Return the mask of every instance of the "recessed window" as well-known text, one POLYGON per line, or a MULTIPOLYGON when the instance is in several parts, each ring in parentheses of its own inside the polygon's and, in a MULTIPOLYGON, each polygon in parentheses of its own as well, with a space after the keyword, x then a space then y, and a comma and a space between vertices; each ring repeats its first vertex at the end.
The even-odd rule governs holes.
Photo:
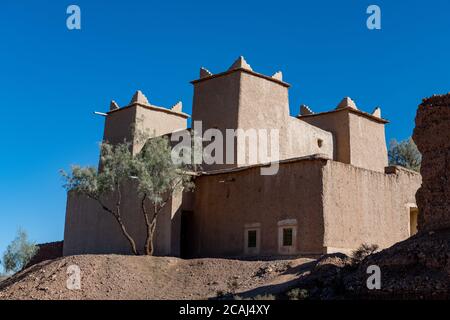
POLYGON ((298 227, 296 219, 287 219, 278 221, 278 252, 281 254, 287 254, 291 255, 297 253, 297 243, 298 227))
POLYGON ((293 242, 293 229, 291 228, 283 228, 283 246, 292 246, 293 242))
POLYGON ((257 231, 255 230, 248 230, 248 240, 247 247, 250 248, 256 248, 257 244, 257 231))
POLYGON ((322 139, 318 139, 317 142, 319 148, 321 148, 323 144, 323 140, 322 139))
POLYGON ((253 222, 255 223, 246 223, 244 226, 244 237, 243 248, 244 254, 249 255, 255 255, 259 254, 260 248, 260 241, 261 223, 257 222, 253 222))

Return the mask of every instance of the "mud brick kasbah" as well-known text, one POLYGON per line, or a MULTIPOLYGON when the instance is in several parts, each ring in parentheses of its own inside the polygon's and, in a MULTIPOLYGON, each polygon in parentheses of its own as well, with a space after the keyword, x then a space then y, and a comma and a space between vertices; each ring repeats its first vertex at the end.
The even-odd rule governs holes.
MULTIPOLYGON (((192 81, 194 91, 191 123, 202 120, 202 130, 216 128, 222 131, 229 129, 277 129, 279 133, 279 169, 276 175, 260 175, 264 163, 222 164, 204 165, 195 179, 194 192, 177 192, 158 218, 155 239, 155 251, 156 255, 190 257, 211 257, 317 255, 336 252, 349 253, 363 243, 376 244, 383 249, 409 237, 417 231, 417 221, 421 219, 416 203, 415 195, 421 184, 421 176, 417 173, 395 166, 388 166, 385 127, 388 121, 382 118, 380 107, 369 113, 361 110, 352 99, 346 97, 326 112, 314 113, 309 107, 302 105, 298 116, 290 116, 288 93, 290 85, 284 81, 281 71, 269 76, 254 71, 243 57, 239 57, 227 71, 215 74, 201 67, 199 79, 192 81)), ((86 254, 130 254, 130 247, 113 218, 102 210, 96 202, 73 193, 68 193, 63 255, 86 254)), ((171 109, 153 105, 141 91, 137 91, 128 105, 121 107, 113 101, 105 118, 104 139, 112 143, 121 142, 134 134, 128 128, 149 129, 157 135, 166 135, 188 129, 188 115, 182 111, 182 103, 177 103, 171 109)), ((145 243, 146 230, 136 192, 129 188, 123 195, 124 222, 137 243, 145 243)), ((135 141, 132 146, 133 153, 139 153, 143 143, 135 141)))

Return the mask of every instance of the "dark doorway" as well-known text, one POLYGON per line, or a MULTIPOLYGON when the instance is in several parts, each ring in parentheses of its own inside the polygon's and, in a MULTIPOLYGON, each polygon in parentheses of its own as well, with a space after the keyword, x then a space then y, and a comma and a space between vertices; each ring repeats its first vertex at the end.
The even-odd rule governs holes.
POLYGON ((187 258, 191 258, 192 256, 192 239, 189 239, 189 234, 191 234, 192 228, 193 211, 182 211, 181 217, 180 240, 180 257, 185 259, 187 258))

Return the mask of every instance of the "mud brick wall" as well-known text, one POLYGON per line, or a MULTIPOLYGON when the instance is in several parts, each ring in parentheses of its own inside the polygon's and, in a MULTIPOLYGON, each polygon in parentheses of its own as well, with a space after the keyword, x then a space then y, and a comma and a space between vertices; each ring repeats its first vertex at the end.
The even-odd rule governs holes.
POLYGON ((419 219, 418 224, 419 232, 436 230, 450 228, 450 94, 438 95, 423 100, 422 104, 419 106, 416 117, 416 126, 414 130, 413 138, 419 149, 422 154, 422 158, 421 173, 423 180, 421 188, 417 192, 416 197, 419 209, 419 219))
POLYGON ((54 242, 42 244, 37 244, 38 250, 33 258, 32 258, 26 267, 27 268, 31 266, 39 263, 43 261, 56 259, 63 256, 63 241, 58 241, 60 242, 54 242))

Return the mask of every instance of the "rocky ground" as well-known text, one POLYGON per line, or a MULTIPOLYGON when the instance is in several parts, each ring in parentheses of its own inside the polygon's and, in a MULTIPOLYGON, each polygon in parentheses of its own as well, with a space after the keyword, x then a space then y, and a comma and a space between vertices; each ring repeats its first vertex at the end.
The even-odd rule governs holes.
POLYGON ((450 229, 420 234, 399 243, 379 253, 367 257, 358 267, 356 271, 345 279, 347 291, 351 294, 364 297, 410 299, 448 299, 450 295, 450 229), (381 290, 369 291, 362 280, 367 279, 366 269, 371 265, 376 265, 380 267, 382 279, 381 290))
POLYGON ((297 287, 302 291, 303 296, 312 299, 450 299, 450 229, 436 232, 430 232, 415 236, 380 252, 368 256, 359 263, 342 254, 335 254, 321 257, 309 274, 301 278, 297 287), (368 277, 367 268, 372 265, 377 265, 381 271, 381 290, 368 290, 366 283, 368 277))
POLYGON ((324 256, 318 260, 300 258, 288 260, 250 261, 227 259, 198 259, 186 260, 168 257, 159 257, 107 255, 86 255, 67 257, 39 263, 7 279, 0 283, 0 299, 213 299, 260 298, 265 295, 273 295, 279 299, 450 299, 450 230, 443 231, 422 233, 382 251, 370 255, 359 261, 339 253, 324 256), (366 284, 368 276, 367 267, 375 264, 381 269, 381 290, 368 290, 366 284), (81 290, 67 290, 66 283, 68 278, 67 268, 72 265, 77 265, 81 270, 81 290))
POLYGON ((288 260, 260 261, 248 261, 225 259, 200 259, 186 260, 168 257, 125 256, 115 255, 82 255, 56 259, 51 261, 44 261, 27 269, 0 283, 0 299, 188 299, 207 299, 221 297, 229 298, 238 295, 244 298, 249 298, 266 294, 283 292, 296 285, 299 274, 307 273, 314 264, 314 260, 303 258, 288 260), (68 278, 67 268, 72 265, 78 265, 81 271, 81 290, 67 290, 66 283, 68 278))

